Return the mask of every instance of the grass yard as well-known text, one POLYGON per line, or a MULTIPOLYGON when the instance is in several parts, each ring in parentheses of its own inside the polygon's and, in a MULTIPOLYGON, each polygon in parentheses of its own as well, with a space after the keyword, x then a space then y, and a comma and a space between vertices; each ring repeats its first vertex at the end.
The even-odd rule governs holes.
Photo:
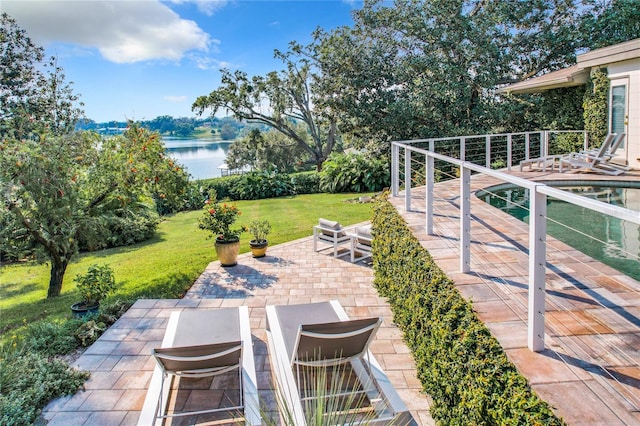
MULTIPOLYGON (((207 239, 207 233, 198 228, 197 221, 202 212, 194 211, 169 216, 161 223, 153 239, 137 245, 81 254, 74 258, 67 270, 63 284, 61 296, 51 300, 46 299, 49 276, 49 264, 39 265, 33 262, 3 265, 0 269, 0 332, 4 340, 8 335, 17 333, 23 325, 45 320, 49 321, 70 316, 70 305, 80 300, 73 279, 77 274, 85 273, 91 263, 107 264, 113 269, 118 286, 111 298, 180 298, 210 262, 217 259, 213 239, 207 239)), ((244 225, 255 219, 268 219, 273 227, 268 237, 270 246, 312 235, 312 228, 321 217, 339 221, 345 226, 371 219, 371 204, 349 202, 362 194, 312 194, 292 197, 236 202, 241 212, 237 225, 244 225)), ((241 253, 249 251, 250 233, 241 235, 241 253)))

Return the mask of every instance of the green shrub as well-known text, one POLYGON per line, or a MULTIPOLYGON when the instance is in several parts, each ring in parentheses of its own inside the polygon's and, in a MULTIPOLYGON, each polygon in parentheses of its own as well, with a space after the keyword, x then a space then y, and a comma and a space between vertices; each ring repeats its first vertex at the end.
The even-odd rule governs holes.
POLYGON ((23 340, 25 348, 33 352, 37 352, 44 356, 52 356, 70 353, 77 348, 77 343, 73 334, 75 329, 82 324, 82 320, 71 320, 64 322, 48 322, 44 321, 33 323, 26 327, 23 340))
POLYGON ((116 283, 113 271, 110 266, 106 264, 102 265, 93 264, 88 267, 86 274, 78 274, 74 279, 78 290, 82 297, 82 301, 88 306, 93 306, 97 304, 109 294, 115 290, 116 283))
POLYGON ((39 353, 23 350, 1 349, 0 354, 0 424, 8 426, 15 425, 32 425, 44 406, 51 400, 63 395, 72 394, 78 390, 89 376, 89 372, 82 372, 71 369, 68 364, 61 360, 53 359, 39 353))
POLYGON ((340 154, 334 153, 329 156, 328 160, 324 162, 322 171, 320 173, 320 186, 322 190, 333 193, 348 192, 364 192, 379 191, 390 184, 390 171, 388 162, 384 159, 369 158, 360 153, 348 153, 340 154))
POLYGON ((608 132, 608 104, 609 88, 610 84, 606 69, 599 69, 593 73, 590 81, 584 94, 583 104, 584 114, 584 129, 589 133, 589 146, 598 146, 605 137, 608 132))
POLYGON ((584 149, 584 137, 582 133, 561 133, 556 136, 554 145, 549 147, 550 154, 564 154, 572 152, 578 152, 584 149))
POLYGON ((241 177, 238 181, 235 189, 238 199, 245 200, 253 200, 291 195, 295 194, 294 188, 291 182, 289 175, 277 172, 276 170, 264 170, 241 175, 241 177))
POLYGON ((306 172, 301 172, 295 173, 290 175, 292 183, 295 189, 296 194, 311 194, 320 192, 320 174, 316 171, 308 171, 306 172))
POLYGON ((513 425, 534 424, 559 425, 564 423, 555 416, 546 402, 540 400, 509 360, 498 342, 477 318, 470 305, 459 293, 452 282, 440 269, 415 237, 392 205, 386 199, 375 203, 372 222, 374 237, 372 247, 375 286, 381 295, 388 298, 394 314, 394 321, 403 332, 404 338, 416 361, 417 373, 425 392, 432 397, 431 415, 438 423, 466 425, 472 424, 513 425))
POLYGON ((205 200, 211 198, 211 193, 215 192, 218 200, 230 199, 235 201, 237 198, 237 192, 235 189, 243 175, 232 175, 203 181, 201 187, 202 199, 198 207, 199 209, 205 200))
POLYGON ((83 251, 94 251, 103 249, 130 245, 147 240, 153 237, 160 221, 158 214, 152 204, 139 204, 139 208, 135 210, 122 210, 113 215, 93 217, 85 223, 82 224, 82 230, 78 233, 79 239, 79 248, 83 251))

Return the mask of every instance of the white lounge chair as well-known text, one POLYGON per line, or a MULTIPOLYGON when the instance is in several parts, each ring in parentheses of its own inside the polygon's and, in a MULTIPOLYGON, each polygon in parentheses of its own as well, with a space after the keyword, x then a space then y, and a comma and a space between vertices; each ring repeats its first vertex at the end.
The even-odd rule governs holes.
POLYGON ((228 412, 231 421, 243 420, 246 425, 260 425, 261 421, 249 320, 248 307, 211 310, 188 310, 172 312, 161 348, 152 349, 152 354, 157 362, 138 423, 146 426, 163 423, 165 418, 187 416, 197 416, 209 413, 228 412), (235 405, 204 409, 197 411, 167 413, 167 408, 172 379, 176 377, 194 378, 214 376, 235 371, 238 371, 239 393, 235 405))
POLYGON ((331 245, 329 246, 333 248, 333 253, 334 257, 338 257, 338 247, 343 244, 348 242, 351 238, 347 234, 347 228, 342 227, 339 222, 329 220, 321 218, 320 217, 318 225, 315 225, 313 229, 313 250, 316 252, 329 247, 318 248, 318 242, 331 245))
POLYGON ((362 260, 371 257, 372 252, 371 248, 373 237, 371 233, 371 225, 357 226, 355 232, 350 234, 351 242, 350 246, 351 262, 356 262, 356 253, 360 254, 357 260, 362 260))
POLYGON ((624 134, 619 135, 615 134, 609 134, 599 149, 595 150, 589 150, 576 153, 572 153, 562 157, 559 161, 559 170, 561 173, 569 170, 576 169, 584 171, 588 171, 610 175, 618 175, 624 173, 626 169, 622 166, 611 164, 610 161, 624 138, 624 134))
MULTIPOLYGON (((316 407, 317 400, 307 405, 307 401, 314 398, 313 389, 308 389, 309 382, 304 380, 304 368, 316 368, 316 374, 344 374, 344 370, 334 371, 318 370, 317 367, 326 368, 339 365, 347 367, 357 376, 356 388, 343 390, 338 396, 350 395, 354 392, 362 394, 364 399, 351 401, 366 402, 366 407, 355 407, 355 409, 369 409, 369 416, 364 421, 368 424, 391 424, 402 425, 415 424, 406 406, 369 350, 369 346, 381 322, 381 318, 368 318, 351 321, 338 301, 294 305, 267 306, 267 333, 269 354, 279 396, 283 402, 281 409, 284 417, 297 426, 306 426, 310 407, 316 407)), ((334 409, 341 412, 346 409, 338 404, 334 409)), ((320 391, 320 397, 331 398, 320 391)), ((359 424, 355 420, 348 424, 359 424)))

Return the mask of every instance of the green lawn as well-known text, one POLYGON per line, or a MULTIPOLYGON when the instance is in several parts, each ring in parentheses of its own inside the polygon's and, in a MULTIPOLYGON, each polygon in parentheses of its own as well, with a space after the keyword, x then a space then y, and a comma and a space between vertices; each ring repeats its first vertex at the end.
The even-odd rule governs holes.
MULTIPOLYGON (((49 265, 38 265, 32 262, 0 266, 0 333, 4 336, 17 331, 22 325, 41 320, 51 320, 67 317, 70 312, 70 305, 80 300, 73 279, 78 273, 85 273, 89 265, 95 263, 111 265, 119 288, 111 298, 180 298, 210 262, 216 259, 213 239, 208 239, 206 232, 198 229, 197 220, 202 211, 182 213, 167 217, 160 225, 154 239, 134 246, 106 250, 78 255, 68 267, 64 281, 61 296, 51 300, 46 299, 49 276, 49 265)), ((247 224, 253 219, 269 219, 273 228, 268 238, 271 246, 311 235, 312 229, 319 217, 325 217, 347 225, 369 220, 371 216, 371 204, 349 202, 364 194, 314 194, 253 201, 240 201, 236 203, 242 213, 237 225, 247 224)), ((250 234, 241 235, 241 252, 249 251, 250 234)))

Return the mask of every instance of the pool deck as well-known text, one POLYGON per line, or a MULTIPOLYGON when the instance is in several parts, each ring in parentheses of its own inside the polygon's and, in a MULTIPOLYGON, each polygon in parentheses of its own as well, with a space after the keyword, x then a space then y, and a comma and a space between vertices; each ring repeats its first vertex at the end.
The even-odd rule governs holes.
MULTIPOLYGON (((472 239, 471 272, 458 273, 459 235, 458 182, 450 181, 436 185, 434 235, 426 235, 424 225, 424 194, 414 189, 410 211, 404 211, 404 197, 391 198, 417 237, 456 285, 462 295, 473 302, 474 309, 536 392, 570 425, 640 425, 640 283, 551 238, 547 239, 546 351, 534 354, 527 347, 528 226, 472 196, 472 239)), ((268 411, 273 407, 274 397, 266 341, 265 305, 303 303, 338 299, 351 318, 382 316, 384 320, 372 347, 372 351, 411 411, 416 424, 435 424, 428 412, 430 401, 420 390, 412 358, 393 322, 389 305, 372 289, 373 271, 368 262, 349 263, 348 255, 336 259, 327 251, 316 253, 312 251, 312 241, 309 237, 269 248, 266 258, 254 259, 248 254, 240 255, 238 267, 224 268, 214 261, 209 265, 184 298, 179 300, 140 300, 75 362, 76 366, 93 372, 84 390, 52 402, 46 407, 43 416, 52 425, 121 425, 136 424, 154 365, 149 351, 161 343, 170 313, 174 310, 212 308, 245 305, 249 307, 260 396, 268 411)), ((182 387, 172 402, 178 408, 196 407, 222 396, 220 390, 234 385, 209 382, 182 387)), ((540 179, 594 179, 603 176, 528 172, 522 177, 540 179)), ((496 183, 492 178, 473 176, 474 191, 496 183)))

